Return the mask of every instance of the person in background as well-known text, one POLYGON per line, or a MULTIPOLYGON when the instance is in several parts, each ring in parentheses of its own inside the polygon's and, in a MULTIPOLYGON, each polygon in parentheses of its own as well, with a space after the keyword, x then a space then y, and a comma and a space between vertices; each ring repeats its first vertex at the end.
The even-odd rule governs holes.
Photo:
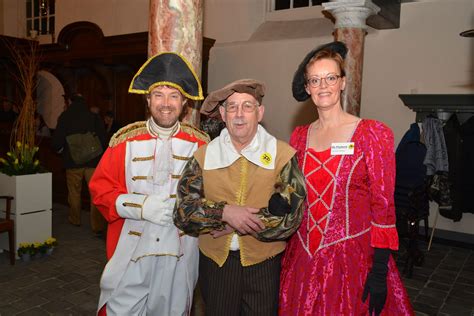
MULTIPOLYGON (((52 146, 54 150, 62 154, 64 168, 66 169, 66 176, 68 192, 69 213, 68 220, 70 224, 77 226, 81 226, 81 194, 84 179, 88 184, 100 159, 100 155, 88 161, 80 163, 74 161, 68 141, 68 136, 90 132, 97 136, 104 149, 106 142, 106 138, 104 126, 102 120, 97 115, 90 112, 87 106, 85 99, 79 94, 73 94, 69 99, 68 105, 65 111, 59 116, 56 128, 53 134, 52 141, 52 146)), ((92 231, 99 236, 105 231, 105 222, 102 216, 94 205, 91 199, 90 210, 90 219, 92 231)))
POLYGON ((90 106, 90 111, 95 114, 99 116, 100 116, 100 108, 96 106, 92 106, 91 108, 90 106))
POLYGON ((174 214, 175 225, 186 233, 199 238, 199 247, 201 251, 199 266, 200 274, 200 288, 204 299, 206 316, 273 315, 277 313, 281 253, 285 250, 286 240, 299 226, 302 216, 302 208, 305 192, 302 175, 297 166, 295 151, 287 144, 270 135, 259 123, 263 118, 264 108, 262 101, 265 90, 263 83, 252 79, 243 79, 231 83, 219 90, 210 93, 202 105, 202 112, 209 115, 220 114, 226 125, 218 137, 196 151, 187 165, 179 182, 177 204, 174 214))
POLYGON ((35 122, 36 134, 37 136, 46 137, 50 137, 51 135, 50 129, 49 129, 44 120, 41 114, 40 114, 36 112, 34 118, 35 116, 35 122))
POLYGON ((107 135, 108 139, 110 140, 110 139, 113 135, 113 134, 119 130, 119 126, 116 122, 114 117, 114 113, 111 111, 107 111, 104 116, 104 122, 105 128, 107 135))
POLYGON ((175 203, 176 186, 185 165, 197 148, 208 141, 208 136, 189 125, 178 122, 188 100, 203 100, 202 86, 189 62, 177 53, 165 52, 150 58, 140 69, 133 79, 129 89, 130 93, 146 94, 148 109, 151 115, 147 121, 137 122, 124 127, 114 134, 89 185, 95 203, 108 222, 107 249, 108 262, 104 270, 100 283, 99 315, 190 315, 194 288, 197 281, 198 257, 197 239, 183 234, 173 225, 172 214, 175 203))
POLYGON ((14 110, 12 103, 4 99, 2 101, 2 109, 0 112, 0 122, 4 122, 13 123, 16 119, 18 117, 18 113, 14 110))
POLYGON ((62 95, 64 102, 63 107, 63 111, 65 111, 69 106, 71 102, 71 98, 69 94, 62 94, 62 95))
POLYGON ((221 119, 212 117, 209 117, 202 120, 200 125, 202 130, 204 131, 210 136, 211 140, 219 136, 221 131, 225 128, 225 124, 221 119))
POLYGON ((318 47, 306 56, 295 73, 292 86, 293 95, 297 101, 304 101, 311 97, 319 118, 309 125, 297 127, 292 134, 290 143, 297 151, 298 163, 303 172, 308 193, 303 221, 297 232, 290 240, 282 261, 279 315, 380 315, 414 315, 390 250, 398 250, 398 239, 395 223, 394 196, 395 162, 393 132, 381 122, 356 117, 344 111, 341 104, 341 94, 345 87, 344 59, 348 50, 342 42, 334 42, 318 47))

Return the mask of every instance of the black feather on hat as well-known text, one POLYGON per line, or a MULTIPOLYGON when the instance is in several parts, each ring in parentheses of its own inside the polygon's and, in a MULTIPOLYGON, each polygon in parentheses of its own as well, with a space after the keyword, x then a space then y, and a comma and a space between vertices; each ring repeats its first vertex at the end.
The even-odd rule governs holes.
POLYGON ((148 93, 157 86, 163 85, 170 86, 177 89, 187 98, 194 100, 204 100, 201 84, 191 64, 182 56, 173 52, 163 52, 148 59, 142 66, 133 78, 129 88, 130 93, 144 94, 148 93))
POLYGON ((306 100, 311 96, 306 92, 305 87, 306 81, 305 77, 306 67, 309 61, 320 51, 324 49, 330 50, 335 52, 339 54, 344 60, 347 53, 347 49, 344 43, 336 41, 334 42, 328 43, 320 46, 309 52, 300 64, 295 73, 293 78, 292 87, 293 97, 298 101, 304 101, 306 100))

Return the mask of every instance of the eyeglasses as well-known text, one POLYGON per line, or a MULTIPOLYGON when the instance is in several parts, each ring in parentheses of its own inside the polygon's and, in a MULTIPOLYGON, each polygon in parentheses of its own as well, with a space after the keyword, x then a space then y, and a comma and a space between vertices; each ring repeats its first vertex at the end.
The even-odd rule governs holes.
POLYGON ((307 84, 314 88, 319 87, 321 84, 323 79, 325 81, 326 85, 331 86, 335 85, 338 81, 338 79, 342 77, 343 76, 333 74, 329 74, 324 78, 313 77, 307 80, 307 84))
POLYGON ((240 105, 241 105, 242 109, 243 112, 250 113, 255 111, 255 110, 259 105, 259 103, 254 103, 250 101, 245 101, 240 104, 235 102, 228 103, 226 102, 225 101, 223 105, 227 113, 233 113, 237 112, 240 105))

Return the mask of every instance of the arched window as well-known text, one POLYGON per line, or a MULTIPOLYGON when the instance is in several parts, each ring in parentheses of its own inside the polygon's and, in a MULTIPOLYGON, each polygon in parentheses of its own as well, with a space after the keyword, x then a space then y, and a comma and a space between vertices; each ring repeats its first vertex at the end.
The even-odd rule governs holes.
POLYGON ((324 2, 328 2, 330 0, 273 0, 272 10, 275 11, 288 9, 304 7, 307 7, 319 5, 324 2))
POLYGON ((36 37, 36 35, 41 35, 50 34, 54 35, 55 27, 55 0, 26 0, 26 37, 36 37))

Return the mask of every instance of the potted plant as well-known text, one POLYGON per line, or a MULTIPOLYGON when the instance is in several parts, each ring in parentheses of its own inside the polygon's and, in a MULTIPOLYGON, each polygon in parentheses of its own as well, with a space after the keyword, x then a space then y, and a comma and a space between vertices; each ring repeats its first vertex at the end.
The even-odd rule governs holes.
MULTIPOLYGON (((17 47, 12 42, 6 43, 10 51, 12 59, 18 70, 16 74, 21 91, 22 101, 20 112, 18 118, 14 123, 10 138, 10 149, 6 156, 0 160, 0 194, 13 196, 12 207, 12 216, 15 223, 15 236, 16 248, 21 243, 30 243, 39 240, 45 240, 52 235, 52 178, 51 173, 45 173, 36 156, 38 149, 35 143, 35 118, 36 102, 34 98, 37 83, 36 78, 39 68, 38 43, 30 41, 29 45, 17 47)), ((0 249, 8 249, 8 239, 3 233, 0 237, 0 249)))
POLYGON ((45 254, 46 256, 47 249, 47 245, 44 243, 38 242, 33 243, 33 244, 35 251, 35 255, 34 257, 35 259, 43 257, 45 254))
POLYGON ((37 152, 39 148, 37 146, 31 147, 27 144, 23 144, 17 141, 15 150, 9 151, 6 158, 0 158, 0 172, 9 176, 21 175, 30 174, 34 174, 39 173, 44 170, 39 163, 39 160, 35 158, 37 152))
POLYGON ((45 242, 45 244, 47 248, 46 254, 51 255, 54 249, 57 245, 57 242, 56 238, 52 237, 49 237, 45 242))
POLYGON ((35 254, 35 248, 33 243, 20 243, 17 252, 19 257, 25 262, 27 262, 31 260, 31 259, 35 254))

